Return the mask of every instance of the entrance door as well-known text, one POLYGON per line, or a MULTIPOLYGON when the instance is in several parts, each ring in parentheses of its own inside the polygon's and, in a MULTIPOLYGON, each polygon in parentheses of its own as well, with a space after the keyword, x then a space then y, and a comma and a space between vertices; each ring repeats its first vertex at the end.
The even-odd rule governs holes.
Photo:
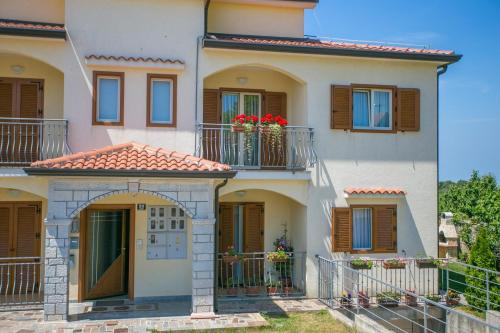
POLYGON ((6 78, 0 78, 0 152, 0 162, 9 163, 30 163, 39 159, 39 143, 41 132, 39 123, 34 119, 43 117, 42 97, 43 85, 43 81, 39 80, 6 78))
MULTIPOLYGON (((257 131, 250 134, 246 133, 236 133, 225 131, 222 140, 222 161, 233 166, 257 167, 260 162, 260 139, 257 131)), ((222 124, 231 124, 234 117, 240 114, 244 114, 248 116, 255 116, 260 118, 261 114, 261 100, 262 98, 260 93, 239 92, 224 92, 222 95, 222 124)))
POLYGON ((0 293, 6 294, 19 292, 21 288, 28 286, 37 290, 40 280, 39 265, 32 263, 39 261, 40 249, 40 203, 10 203, 4 202, 0 204, 0 258, 9 258, 0 261, 0 293), (6 265, 9 264, 17 263, 20 265, 12 266, 6 265), (22 257, 26 259, 15 259, 22 257))
POLYGON ((130 218, 129 210, 125 209, 88 209, 86 213, 85 234, 85 246, 84 295, 84 299, 94 299, 127 294, 128 290, 129 252, 130 218))

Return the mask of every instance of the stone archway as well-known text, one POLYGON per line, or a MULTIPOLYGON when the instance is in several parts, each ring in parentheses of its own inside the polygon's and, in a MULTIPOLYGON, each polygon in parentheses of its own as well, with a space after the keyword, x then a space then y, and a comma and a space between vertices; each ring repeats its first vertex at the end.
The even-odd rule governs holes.
POLYGON ((118 179, 114 180, 94 178, 84 179, 65 179, 61 178, 49 181, 48 208, 48 215, 45 221, 46 231, 45 248, 44 312, 46 320, 67 320, 68 311, 69 255, 69 235, 71 222, 83 209, 93 203, 110 196, 127 193, 142 193, 162 198, 174 203, 184 210, 191 219, 192 230, 192 313, 213 313, 213 293, 214 227, 215 219, 213 204, 214 185, 212 180, 207 179, 185 180, 171 180, 165 179, 145 180, 118 179))

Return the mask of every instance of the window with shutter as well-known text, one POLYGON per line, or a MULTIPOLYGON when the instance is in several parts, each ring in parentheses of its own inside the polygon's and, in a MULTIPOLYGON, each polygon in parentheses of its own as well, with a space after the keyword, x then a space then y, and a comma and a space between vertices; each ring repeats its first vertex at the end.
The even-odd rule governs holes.
POLYGON ((352 91, 351 86, 336 85, 332 85, 331 90, 331 129, 342 129, 346 130, 352 128, 352 91))
POLYGON ((332 235, 333 245, 332 243, 333 252, 347 252, 351 251, 352 245, 351 244, 352 235, 351 237, 352 231, 351 210, 348 208, 332 208, 332 235))
POLYGON ((374 243, 375 245, 374 250, 377 252, 396 252, 397 248, 397 241, 396 237, 397 233, 397 220, 396 213, 397 215, 397 210, 396 206, 374 206, 374 218, 375 222, 374 235, 374 243))
POLYGON ((398 130, 403 131, 419 131, 420 125, 420 89, 399 88, 398 91, 397 101, 398 109, 398 130))
POLYGON ((202 137, 203 141, 202 142, 203 158, 213 161, 221 162, 220 147, 221 136, 220 133, 220 128, 214 124, 221 124, 220 103, 220 91, 217 89, 204 89, 203 96, 203 123, 213 125, 204 125, 202 137))
POLYGON ((233 218, 234 212, 232 204, 220 204, 219 229, 219 250, 221 253, 227 251, 228 247, 234 246, 234 229, 233 224, 234 226, 233 218))

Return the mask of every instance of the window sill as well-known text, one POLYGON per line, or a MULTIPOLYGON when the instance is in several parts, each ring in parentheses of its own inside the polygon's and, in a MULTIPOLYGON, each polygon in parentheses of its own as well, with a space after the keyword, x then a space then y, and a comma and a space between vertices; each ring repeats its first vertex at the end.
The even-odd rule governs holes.
POLYGON ((122 122, 99 122, 95 121, 91 124, 94 126, 124 126, 124 123, 122 122))
POLYGON ((356 133, 354 132, 363 133, 386 133, 384 134, 391 133, 396 133, 397 131, 393 129, 360 129, 362 128, 357 129, 353 128, 349 131, 356 133))

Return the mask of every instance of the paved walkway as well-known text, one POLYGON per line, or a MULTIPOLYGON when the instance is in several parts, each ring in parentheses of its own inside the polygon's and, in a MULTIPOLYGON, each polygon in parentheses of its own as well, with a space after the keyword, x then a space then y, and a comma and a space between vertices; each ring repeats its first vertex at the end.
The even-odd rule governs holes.
POLYGON ((259 327, 267 325, 266 321, 258 312, 285 312, 308 311, 318 311, 326 307, 316 300, 302 299, 304 300, 261 300, 225 301, 220 303, 220 314, 214 319, 192 319, 188 316, 150 316, 145 312, 140 313, 145 317, 138 317, 138 312, 117 314, 112 315, 113 319, 102 320, 104 319, 89 318, 66 322, 57 322, 47 323, 43 322, 43 311, 22 311, 0 312, 0 333, 92 333, 96 332, 131 333, 141 333, 153 330, 168 331, 233 328, 259 327))

